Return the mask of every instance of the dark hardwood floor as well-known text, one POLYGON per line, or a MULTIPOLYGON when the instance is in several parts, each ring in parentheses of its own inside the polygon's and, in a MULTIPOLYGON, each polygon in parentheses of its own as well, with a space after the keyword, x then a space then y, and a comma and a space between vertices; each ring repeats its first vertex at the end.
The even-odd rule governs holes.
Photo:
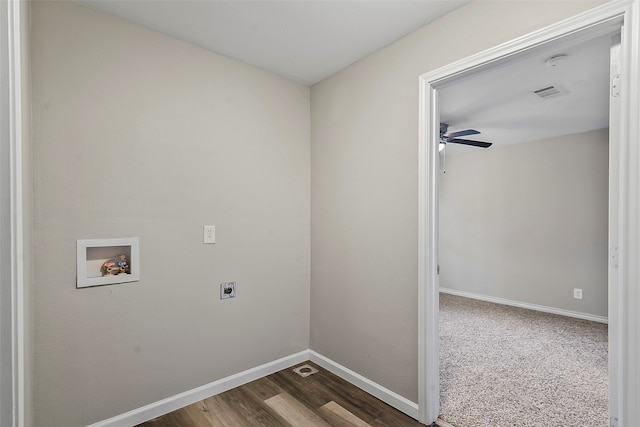
POLYGON ((293 371, 294 367, 276 373, 196 403, 142 424, 138 427, 176 427, 249 426, 340 427, 396 427, 425 426, 333 374, 310 362, 304 362, 314 368, 319 369, 317 373, 303 377, 293 371))

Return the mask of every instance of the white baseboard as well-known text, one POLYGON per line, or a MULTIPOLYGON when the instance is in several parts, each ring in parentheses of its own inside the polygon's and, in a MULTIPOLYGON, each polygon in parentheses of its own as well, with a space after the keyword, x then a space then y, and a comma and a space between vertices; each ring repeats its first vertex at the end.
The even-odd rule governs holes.
POLYGON ((526 303, 472 293, 446 288, 440 287, 439 291, 443 293, 465 297, 494 303, 518 307, 533 310, 587 320, 608 324, 608 318, 589 314, 539 305, 526 303))
POLYGON ((323 356, 312 350, 309 350, 310 360, 320 366, 386 403, 413 418, 418 419, 418 404, 413 402, 386 388, 339 364, 323 356))
POLYGON ((145 406, 106 420, 93 424, 87 427, 131 427, 218 394, 303 362, 309 360, 309 351, 305 350, 300 352, 227 377, 145 406))
POLYGON ((323 356, 311 350, 305 350, 300 352, 230 376, 222 379, 159 401, 106 420, 92 424, 87 427, 131 427, 158 417, 181 408, 282 370, 309 360, 324 368, 381 400, 411 417, 418 419, 418 405, 390 390, 323 356))

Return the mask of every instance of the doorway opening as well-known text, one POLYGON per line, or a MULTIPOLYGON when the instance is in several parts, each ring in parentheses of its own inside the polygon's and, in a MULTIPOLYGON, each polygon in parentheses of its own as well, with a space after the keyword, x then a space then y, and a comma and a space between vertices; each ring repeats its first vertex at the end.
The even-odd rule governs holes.
POLYGON ((640 95, 636 89, 635 71, 639 62, 638 44, 633 40, 638 31, 636 21, 632 19, 637 13, 637 1, 618 4, 607 4, 555 25, 427 74, 420 77, 419 210, 419 420, 428 424, 435 421, 439 413, 439 327, 438 231, 439 109, 439 91, 479 72, 484 72, 549 49, 555 50, 604 35, 622 31, 621 49, 623 53, 620 76, 633 90, 621 93, 619 117, 612 117, 610 184, 614 185, 615 192, 611 194, 609 222, 609 332, 609 392, 611 423, 616 426, 634 422, 637 411, 632 403, 638 391, 621 373, 636 369, 627 361, 636 360, 635 339, 625 332, 636 326, 635 310, 638 304, 623 297, 636 277, 635 264, 622 261, 637 255, 636 247, 639 240, 634 226, 623 220, 634 216, 640 179, 637 175, 638 159, 629 157, 629 153, 636 153, 635 139, 640 132, 638 124, 631 119, 637 114, 640 95))
POLYGON ((447 143, 440 153, 439 195, 440 383, 440 419, 457 426, 495 425, 519 425, 523 420, 536 425, 551 424, 574 426, 608 424, 607 328, 608 174, 609 81, 612 38, 609 34, 558 50, 548 50, 488 72, 481 73, 440 90, 440 117, 454 133, 476 128, 480 133, 463 137, 461 144, 447 143), (536 88, 561 87, 554 95, 536 96, 536 88), (490 147, 468 145, 470 139, 493 143, 490 147), (573 296, 576 287, 582 299, 573 296))

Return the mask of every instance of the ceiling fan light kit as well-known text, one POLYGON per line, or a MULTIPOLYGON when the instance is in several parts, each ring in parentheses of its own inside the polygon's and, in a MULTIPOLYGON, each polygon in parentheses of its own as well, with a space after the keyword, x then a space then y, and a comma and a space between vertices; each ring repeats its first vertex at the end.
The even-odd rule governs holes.
POLYGON ((443 152, 443 173, 446 174, 446 144, 450 143, 459 144, 482 148, 489 148, 493 143, 458 138, 457 137, 480 134, 480 132, 474 129, 469 129, 453 132, 448 132, 449 125, 446 123, 440 123, 440 133, 439 152, 443 152))
POLYGON ((488 148, 493 144, 489 142, 478 141, 458 138, 458 137, 472 135, 480 134, 480 132, 474 129, 469 129, 453 132, 448 132, 449 125, 446 123, 440 123, 440 142, 439 151, 442 151, 448 143, 460 144, 482 148, 488 148))

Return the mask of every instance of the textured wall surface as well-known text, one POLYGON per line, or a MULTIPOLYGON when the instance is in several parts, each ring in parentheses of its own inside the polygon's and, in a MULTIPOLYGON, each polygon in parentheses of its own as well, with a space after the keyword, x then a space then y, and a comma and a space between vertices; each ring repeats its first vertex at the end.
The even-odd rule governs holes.
POLYGON ((308 348, 309 344, 309 88, 71 2, 33 2, 34 212, 34 401, 36 426, 76 427, 99 421, 308 348), (141 281, 131 284, 75 289, 76 239, 140 237, 141 281), (220 301, 219 282, 237 281, 237 298, 220 301), (217 244, 202 245, 203 224, 216 224, 217 244))

